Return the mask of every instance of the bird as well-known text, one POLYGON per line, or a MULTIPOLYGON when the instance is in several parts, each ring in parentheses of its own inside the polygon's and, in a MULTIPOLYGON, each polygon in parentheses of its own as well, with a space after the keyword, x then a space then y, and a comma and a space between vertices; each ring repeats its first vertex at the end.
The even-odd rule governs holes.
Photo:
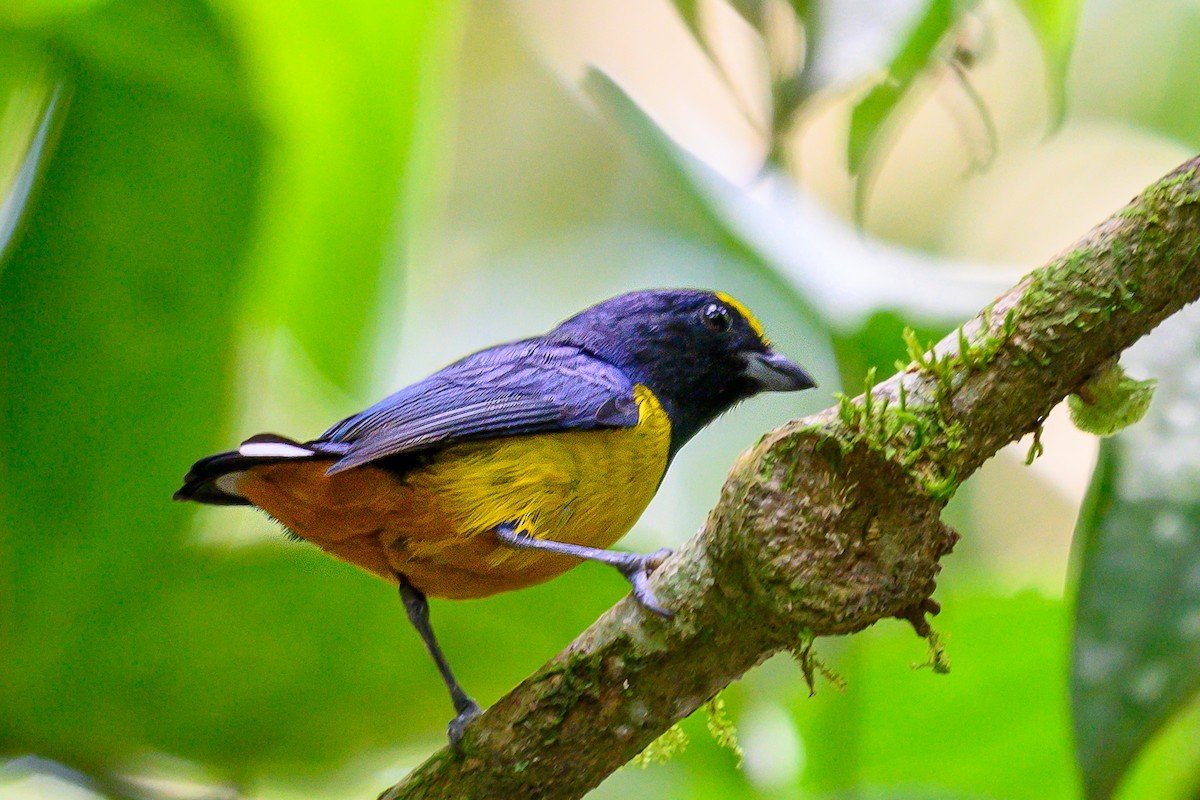
POLYGON ((630 530, 655 494, 674 456, 696 433, 736 404, 759 393, 799 391, 817 386, 808 371, 776 351, 748 307, 726 293, 697 289, 662 289, 627 293, 592 305, 542 335, 482 349, 391 395, 306 442, 270 433, 249 437, 236 449, 202 458, 191 467, 174 499, 205 504, 257 507, 298 537, 397 586, 402 604, 448 689, 456 714, 447 727, 451 745, 457 749, 466 729, 482 709, 457 682, 431 626, 428 598, 479 598, 544 582, 588 560, 613 566, 630 582, 633 596, 645 609, 667 620, 674 616, 653 593, 647 578, 670 554, 669 549, 643 554, 608 549, 630 530))

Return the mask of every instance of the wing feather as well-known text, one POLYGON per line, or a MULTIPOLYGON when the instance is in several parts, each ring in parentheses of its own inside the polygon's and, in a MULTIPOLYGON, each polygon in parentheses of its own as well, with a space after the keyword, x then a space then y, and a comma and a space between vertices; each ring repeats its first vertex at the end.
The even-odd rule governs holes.
POLYGON ((513 435, 637 425, 639 412, 631 382, 620 370, 579 349, 532 340, 491 348, 463 359, 424 380, 394 394, 374 406, 333 426, 315 442, 346 448, 342 458, 327 471, 330 475, 386 457, 421 452, 468 440, 513 435))

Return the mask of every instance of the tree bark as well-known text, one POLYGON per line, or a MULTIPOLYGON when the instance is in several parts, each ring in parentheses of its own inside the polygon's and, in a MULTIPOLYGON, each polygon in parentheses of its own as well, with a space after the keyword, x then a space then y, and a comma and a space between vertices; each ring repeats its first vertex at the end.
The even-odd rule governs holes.
POLYGON ((1170 314, 1200 296, 1200 156, 1156 183, 1062 254, 1027 277, 927 353, 910 342, 914 363, 851 401, 771 431, 737 460, 703 529, 654 573, 653 590, 677 616, 666 622, 625 598, 469 727, 459 755, 442 749, 381 797, 386 798, 573 798, 581 796, 735 679, 779 650, 801 649, 812 637, 852 633, 888 617, 905 618, 925 636, 940 558, 950 551, 958 535, 940 520, 940 512, 961 482, 1004 445, 1039 427, 1052 408, 1170 314))

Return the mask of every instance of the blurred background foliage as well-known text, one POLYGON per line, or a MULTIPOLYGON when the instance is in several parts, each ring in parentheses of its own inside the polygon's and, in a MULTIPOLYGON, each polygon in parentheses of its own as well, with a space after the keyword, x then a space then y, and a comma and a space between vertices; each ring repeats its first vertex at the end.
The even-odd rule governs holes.
MULTIPOLYGON (((0 751, 0 796, 27 798, 128 794, 130 779, 162 796, 369 797, 441 744, 450 710, 435 673, 390 588, 283 536, 251 510, 178 507, 168 498, 191 460, 263 429, 305 436, 469 350, 538 331, 599 298, 643 286, 700 285, 728 290, 757 311, 774 339, 821 377, 821 392, 756 400, 730 413, 684 452, 626 545, 643 550, 680 543, 698 527, 735 455, 769 427, 828 405, 840 382, 855 394, 868 367, 893 368, 906 324, 928 339, 941 335, 1200 147, 1200 5, 1193 0, 886 0, 522 0, 427 3, 374 0, 8 0, 0 10, 0 751)), ((1046 422, 1044 456, 1025 468, 1026 442, 1002 452, 963 488, 947 513, 964 535, 937 592, 953 670, 946 678, 920 668, 925 646, 900 622, 816 646, 846 690, 820 683, 813 698, 791 659, 775 658, 724 694, 746 755, 742 765, 689 719, 690 747, 667 763, 617 772, 593 796, 741 798, 1194 798, 1200 795, 1200 405, 1200 324, 1194 314, 1177 317, 1129 354, 1131 371, 1163 381, 1148 420, 1098 449, 1057 412, 1046 422)), ((548 585, 487 600, 433 605, 439 633, 466 687, 487 704, 549 658, 626 590, 619 577, 585 566, 548 585)))

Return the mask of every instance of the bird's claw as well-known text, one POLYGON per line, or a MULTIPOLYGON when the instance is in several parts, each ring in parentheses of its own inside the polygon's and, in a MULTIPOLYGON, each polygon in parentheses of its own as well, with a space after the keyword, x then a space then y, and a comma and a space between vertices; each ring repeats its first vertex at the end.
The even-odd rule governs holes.
POLYGON ((645 557, 645 564, 647 572, 651 573, 664 563, 673 553, 672 548, 661 548, 645 557))
POLYGON ((668 548, 663 548, 648 555, 631 554, 627 563, 617 567, 631 584, 634 597, 644 608, 667 620, 674 618, 674 612, 667 609, 661 604, 649 585, 649 576, 656 569, 674 552, 668 548))
POLYGON ((481 707, 473 701, 469 701, 469 704, 463 706, 458 713, 448 724, 447 731, 451 748, 455 753, 461 753, 461 742, 467 727, 472 721, 482 713, 481 707))

